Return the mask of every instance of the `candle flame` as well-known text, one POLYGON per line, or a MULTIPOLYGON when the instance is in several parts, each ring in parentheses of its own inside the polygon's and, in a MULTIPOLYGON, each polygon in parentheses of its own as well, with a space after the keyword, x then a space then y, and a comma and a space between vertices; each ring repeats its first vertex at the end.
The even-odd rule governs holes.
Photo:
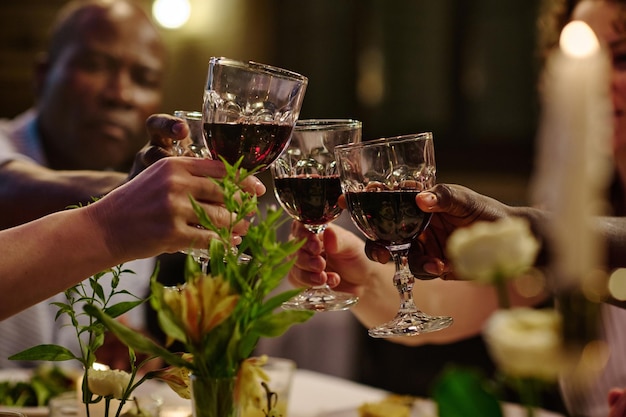
POLYGON ((560 35, 560 48, 567 54, 579 58, 583 58, 591 55, 597 52, 600 47, 599 42, 593 31, 585 22, 579 21, 572 21, 565 26, 560 35))

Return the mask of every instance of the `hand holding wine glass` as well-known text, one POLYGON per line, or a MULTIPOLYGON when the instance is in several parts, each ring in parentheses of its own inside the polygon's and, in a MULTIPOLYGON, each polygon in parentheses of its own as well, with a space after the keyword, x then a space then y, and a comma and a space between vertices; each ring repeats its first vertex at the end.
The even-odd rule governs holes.
POLYGON ((392 320, 369 330, 370 336, 379 337, 411 336, 443 329, 452 324, 452 318, 443 316, 430 316, 420 311, 414 303, 412 292, 415 279, 408 266, 408 253, 412 242, 427 226, 431 215, 420 210, 415 200, 420 191, 431 188, 435 183, 436 170, 432 134, 428 132, 419 134, 380 139, 373 141, 336 146, 335 152, 339 168, 342 188, 352 220, 363 234, 369 239, 384 245, 391 252, 396 268, 393 281, 400 295, 400 306, 396 317, 392 320))
MULTIPOLYGON (((276 197, 288 215, 302 223, 309 232, 317 234, 323 233, 329 223, 338 217, 342 211, 338 204, 338 199, 341 194, 341 185, 334 154, 335 145, 360 142, 362 126, 360 121, 344 119, 324 119, 322 120, 301 120, 296 123, 289 146, 271 166, 276 197)), ((351 294, 333 291, 327 284, 306 289, 302 293, 283 304, 283 308, 293 310, 304 310, 327 311, 347 309, 358 301, 358 297, 351 294)))

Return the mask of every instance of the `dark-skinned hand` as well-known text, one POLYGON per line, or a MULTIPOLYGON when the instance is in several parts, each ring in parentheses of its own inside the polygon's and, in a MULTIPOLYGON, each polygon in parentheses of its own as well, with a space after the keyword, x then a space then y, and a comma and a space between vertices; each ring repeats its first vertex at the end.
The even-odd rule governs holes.
MULTIPOLYGON (((492 221, 509 215, 508 206, 498 201, 475 192, 463 186, 451 184, 439 184, 428 190, 419 193, 416 197, 416 201, 420 209, 428 213, 432 213, 432 217, 428 226, 425 230, 412 244, 409 257, 409 261, 412 272, 418 279, 431 279, 439 277, 443 279, 457 279, 445 254, 447 241, 450 236, 457 228, 467 226, 479 220, 492 221)), ((365 250, 368 257, 373 260, 382 263, 390 262, 391 255, 385 247, 373 241, 367 241, 365 250)), ((345 201, 342 197, 340 203, 345 209, 345 201)))

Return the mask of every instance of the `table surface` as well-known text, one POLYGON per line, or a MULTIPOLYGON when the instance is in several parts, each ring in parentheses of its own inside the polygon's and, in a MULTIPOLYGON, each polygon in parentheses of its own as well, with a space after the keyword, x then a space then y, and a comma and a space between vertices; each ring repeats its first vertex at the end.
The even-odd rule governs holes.
MULTIPOLYGON (((288 406, 288 417, 358 417, 357 407, 367 402, 376 402, 387 396, 389 392, 340 378, 299 368, 294 374, 288 406)), ((140 386, 136 393, 138 396, 145 395, 153 397, 159 397, 163 402, 161 417, 186 417, 190 415, 191 402, 181 398, 164 383, 151 380, 140 386)), ((426 398, 417 402, 411 417, 436 417, 434 404, 426 398)), ((504 404, 504 417, 525 417, 525 411, 517 405, 504 404)), ((43 407, 27 409, 22 409, 28 417, 48 417, 48 409, 43 407)), ((541 410, 537 413, 536 417, 564 417, 558 414, 541 410)))
MULTIPOLYGON (((336 377, 302 369, 298 369, 294 374, 288 405, 288 417, 319 417, 331 412, 354 409, 365 402, 370 401, 377 401, 389 394, 385 391, 336 377)), ((183 410, 190 406, 189 400, 180 399, 169 387, 164 386, 163 390, 158 389, 159 395, 163 397, 164 405, 162 412, 162 417, 179 417, 185 414, 183 410)))
MULTIPOLYGON (((377 402, 389 395, 387 391, 329 375, 298 368, 294 374, 288 406, 288 417, 358 417, 357 407, 367 402, 377 402)), ((411 417, 436 417, 435 405, 429 399, 423 399, 417 402, 411 417)), ((505 417, 525 417, 526 413, 522 407, 512 404, 505 404, 503 408, 505 417)), ((172 406, 177 404, 190 407, 188 403, 178 397, 168 388, 164 403, 172 406)), ((540 410, 535 417, 564 417, 559 414, 540 410)), ((168 415, 166 410, 161 417, 180 417, 180 414, 168 415)))

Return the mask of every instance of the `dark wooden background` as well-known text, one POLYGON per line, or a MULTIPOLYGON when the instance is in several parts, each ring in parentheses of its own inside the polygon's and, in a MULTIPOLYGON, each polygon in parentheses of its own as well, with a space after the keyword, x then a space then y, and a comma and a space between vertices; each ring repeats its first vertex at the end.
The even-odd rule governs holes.
MULTIPOLYGON (((191 0, 193 13, 188 25, 178 30, 162 30, 170 55, 163 111, 200 108, 208 58, 215 55, 255 60, 285 67, 307 75, 310 81, 300 118, 357 118, 363 121, 365 139, 430 130, 435 136, 439 180, 464 184, 510 203, 521 204, 526 201, 528 179, 532 173, 535 132, 537 121, 535 43, 535 22, 538 0, 436 0, 191 0)), ((66 0, 22 0, 0 2, 0 117, 12 117, 33 104, 31 82, 33 61, 44 46, 49 26, 56 12, 66 0)), ((140 0, 148 8, 150 0, 140 0)))

